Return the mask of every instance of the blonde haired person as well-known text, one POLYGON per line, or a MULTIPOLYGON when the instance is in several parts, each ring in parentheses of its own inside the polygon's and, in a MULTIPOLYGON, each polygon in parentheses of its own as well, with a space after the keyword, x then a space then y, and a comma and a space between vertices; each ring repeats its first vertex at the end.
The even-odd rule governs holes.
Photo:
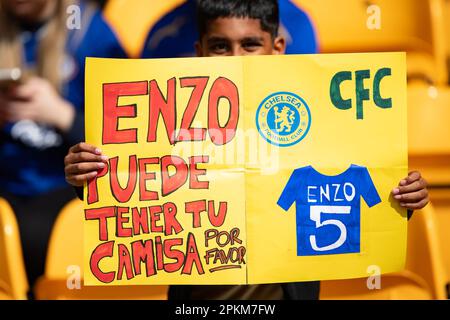
POLYGON ((11 204, 16 214, 19 224, 27 272, 31 287, 39 275, 43 273, 48 239, 55 217, 64 204, 75 196, 72 190, 65 182, 63 160, 69 146, 83 140, 84 76, 85 56, 110 57, 124 57, 125 55, 114 34, 104 20, 98 8, 92 3, 70 0, 0 0, 0 69, 18 68, 23 76, 19 83, 0 90, 0 197, 6 198, 11 204))

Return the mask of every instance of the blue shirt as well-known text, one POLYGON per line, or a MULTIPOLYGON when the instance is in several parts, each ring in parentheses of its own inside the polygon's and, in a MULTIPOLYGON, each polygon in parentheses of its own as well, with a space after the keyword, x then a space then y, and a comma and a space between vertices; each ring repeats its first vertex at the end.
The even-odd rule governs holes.
MULTIPOLYGON (((195 0, 188 0, 160 19, 151 30, 146 41, 142 55, 143 58, 163 58, 195 56, 194 44, 199 38, 197 29, 196 18, 196 9, 195 0)), ((312 23, 306 14, 289 0, 279 0, 280 22, 281 33, 286 37, 287 43, 286 54, 310 54, 317 53, 317 44, 315 32, 312 23)))
POLYGON ((293 172, 277 203, 282 208, 286 211, 296 202, 297 256, 304 256, 355 253, 360 252, 360 196, 364 199, 368 206, 372 207, 381 202, 380 198, 371 178, 367 168, 355 165, 351 165, 345 172, 335 176, 323 175, 310 166, 297 169, 293 172))
MULTIPOLYGON (((125 57, 125 53, 119 44, 115 36, 103 18, 100 11, 92 7, 80 3, 81 15, 81 29, 69 30, 66 45, 66 52, 63 63, 60 67, 63 79, 62 96, 76 107, 76 116, 72 127, 67 133, 62 134, 53 128, 30 121, 23 121, 8 124, 0 130, 0 191, 23 196, 31 196, 45 193, 66 186, 64 175, 64 158, 70 146, 84 140, 84 78, 85 60, 86 56, 101 57, 125 57)), ((24 65, 31 69, 36 67, 39 42, 45 30, 45 25, 34 32, 25 31, 21 33, 24 65)))

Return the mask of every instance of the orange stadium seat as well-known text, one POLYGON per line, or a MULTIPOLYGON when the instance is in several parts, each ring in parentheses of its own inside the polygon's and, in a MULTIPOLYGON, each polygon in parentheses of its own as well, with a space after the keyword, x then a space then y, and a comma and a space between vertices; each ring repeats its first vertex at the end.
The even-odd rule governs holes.
POLYGON ((11 297, 10 296, 5 294, 2 292, 0 292, 0 300, 11 300, 11 297))
POLYGON ((330 0, 292 0, 309 14, 316 28, 320 51, 325 53, 348 52, 403 51, 408 52, 408 73, 411 78, 419 77, 431 82, 441 84, 447 83, 446 50, 446 38, 444 28, 443 15, 444 7, 443 0, 375 0, 371 1, 361 0, 344 0, 340 1, 330 0), (368 20, 374 14, 380 14, 381 22, 379 29, 368 28, 368 20), (375 11, 370 11, 369 6, 375 5, 375 11), (331 11, 340 14, 330 14, 331 11))
POLYGON ((450 235, 447 231, 450 226, 450 165, 450 139, 450 129, 448 125, 448 119, 450 119, 450 88, 439 88, 416 84, 411 84, 408 89, 408 108, 410 164, 410 168, 420 170, 429 183, 430 197, 436 209, 436 216, 439 232, 440 243, 443 249, 444 260, 448 274, 450 274, 450 250, 447 249, 450 242, 450 235))
MULTIPOLYGON (((446 31, 445 36, 447 40, 447 51, 448 63, 449 71, 450 73, 450 1, 446 0, 448 1, 445 1, 446 5, 445 11, 444 20, 446 23, 446 31)), ((449 73, 449 78, 450 78, 450 74, 449 73)))
POLYGON ((359 279, 344 280, 322 281, 321 288, 321 299, 362 299, 373 300, 378 299, 383 300, 387 299, 402 300, 416 299, 420 300, 425 299, 447 299, 446 286, 449 279, 444 268, 443 261, 438 239, 435 213, 433 208, 430 203, 426 208, 415 213, 408 224, 408 247, 406 265, 405 270, 401 272, 383 275, 381 277, 381 290, 370 290, 367 286, 367 278, 359 279))
POLYGON ((447 275, 450 275, 450 248, 449 250, 450 240, 450 187, 448 188, 438 188, 430 189, 430 195, 436 210, 436 218, 439 238, 442 251, 443 255, 444 264, 446 271, 447 275))
POLYGON ((450 186, 450 127, 447 120, 450 119, 450 87, 435 87, 417 83, 413 83, 408 86, 408 129, 410 168, 419 169, 426 178, 431 186, 450 186))
POLYGON ((10 291, 8 287, 4 282, 0 280, 0 300, 10 300, 13 298, 7 293, 10 291))
POLYGON ((409 130, 408 134, 410 138, 409 145, 411 155, 419 155, 426 154, 431 155, 446 154, 450 155, 450 141, 445 137, 450 137, 450 130, 447 119, 450 119, 450 87, 438 87, 425 85, 417 83, 413 83, 408 86, 408 120, 409 130))
POLYGON ((444 261, 443 254, 447 248, 440 245, 439 240, 439 231, 436 213, 434 206, 431 203, 423 209, 414 213, 408 224, 408 243, 406 269, 421 277, 429 285, 435 299, 447 299, 446 287, 449 282, 449 278, 444 266, 444 261))
POLYGON ((119 39, 127 52, 132 57, 138 57, 142 50, 146 38, 151 28, 160 18, 178 5, 184 2, 184 0, 147 1, 137 0, 109 0, 104 12, 105 17, 117 34, 119 39))
MULTIPOLYGON (((411 83, 408 87, 408 125, 409 147, 409 165, 411 169, 419 170, 429 183, 430 198, 434 206, 438 238, 442 253, 442 257, 447 275, 450 275, 450 235, 448 231, 450 226, 450 127, 447 122, 450 117, 450 87, 437 86, 430 86, 418 83, 411 83)), ((450 0, 447 2, 447 42, 450 43, 450 0)))
POLYGON ((24 264, 20 239, 19 231, 14 213, 11 207, 6 200, 0 198, 0 283, 0 300, 8 297, 12 299, 23 300, 27 299, 28 284, 24 264))
POLYGON ((158 300, 163 300, 167 299, 167 286, 124 286, 102 287, 90 287, 84 286, 81 282, 81 288, 77 289, 67 285, 71 281, 69 277, 77 273, 73 271, 79 269, 82 278, 83 270, 83 203, 78 200, 73 200, 63 209, 58 217, 52 232, 49 245, 46 262, 45 275, 38 280, 35 291, 36 298, 41 300, 54 299, 79 299, 86 300, 90 299, 103 300, 127 299, 158 300))
POLYGON ((405 272, 400 275, 394 274, 383 275, 381 278, 381 290, 375 289, 369 290, 367 286, 367 278, 358 279, 321 281, 320 299, 323 300, 431 300, 433 297, 427 284, 420 278, 409 272, 405 272))

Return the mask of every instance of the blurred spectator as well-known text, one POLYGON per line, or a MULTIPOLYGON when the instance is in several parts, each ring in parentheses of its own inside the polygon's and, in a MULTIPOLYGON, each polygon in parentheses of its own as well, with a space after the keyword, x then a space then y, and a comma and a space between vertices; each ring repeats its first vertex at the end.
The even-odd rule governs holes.
POLYGON ((20 229, 25 262, 31 287, 36 279, 44 270, 46 250, 50 231, 58 212, 74 195, 73 190, 66 184, 64 174, 64 158, 69 146, 84 140, 84 72, 86 56, 107 57, 125 57, 124 52, 96 6, 92 3, 69 0, 0 0, 0 68, 20 68, 26 76, 21 83, 0 92, 0 197, 6 198, 11 204, 16 214, 20 229))
MULTIPOLYGON (((142 57, 147 58, 160 58, 183 57, 196 56, 194 48, 194 43, 198 40, 198 36, 196 22, 196 0, 188 0, 160 19, 150 31, 143 50, 142 57)), ((280 26, 280 32, 285 36, 287 43, 286 54, 308 54, 317 53, 318 49, 315 32, 312 24, 308 16, 297 6, 288 0, 279 0, 281 25, 280 26)))
POLYGON ((100 9, 103 9, 106 5, 108 1, 109 0, 90 0, 90 2, 92 2, 96 4, 100 9))

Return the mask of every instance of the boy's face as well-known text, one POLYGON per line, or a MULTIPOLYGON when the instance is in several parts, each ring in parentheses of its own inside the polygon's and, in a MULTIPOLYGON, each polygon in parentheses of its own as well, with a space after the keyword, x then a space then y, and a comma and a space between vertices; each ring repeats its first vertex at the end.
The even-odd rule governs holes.
POLYGON ((254 55, 267 55, 284 54, 285 50, 285 41, 283 37, 272 38, 269 32, 262 30, 259 20, 246 18, 219 18, 209 23, 207 31, 196 45, 197 56, 203 57, 214 56, 231 56, 254 55))

